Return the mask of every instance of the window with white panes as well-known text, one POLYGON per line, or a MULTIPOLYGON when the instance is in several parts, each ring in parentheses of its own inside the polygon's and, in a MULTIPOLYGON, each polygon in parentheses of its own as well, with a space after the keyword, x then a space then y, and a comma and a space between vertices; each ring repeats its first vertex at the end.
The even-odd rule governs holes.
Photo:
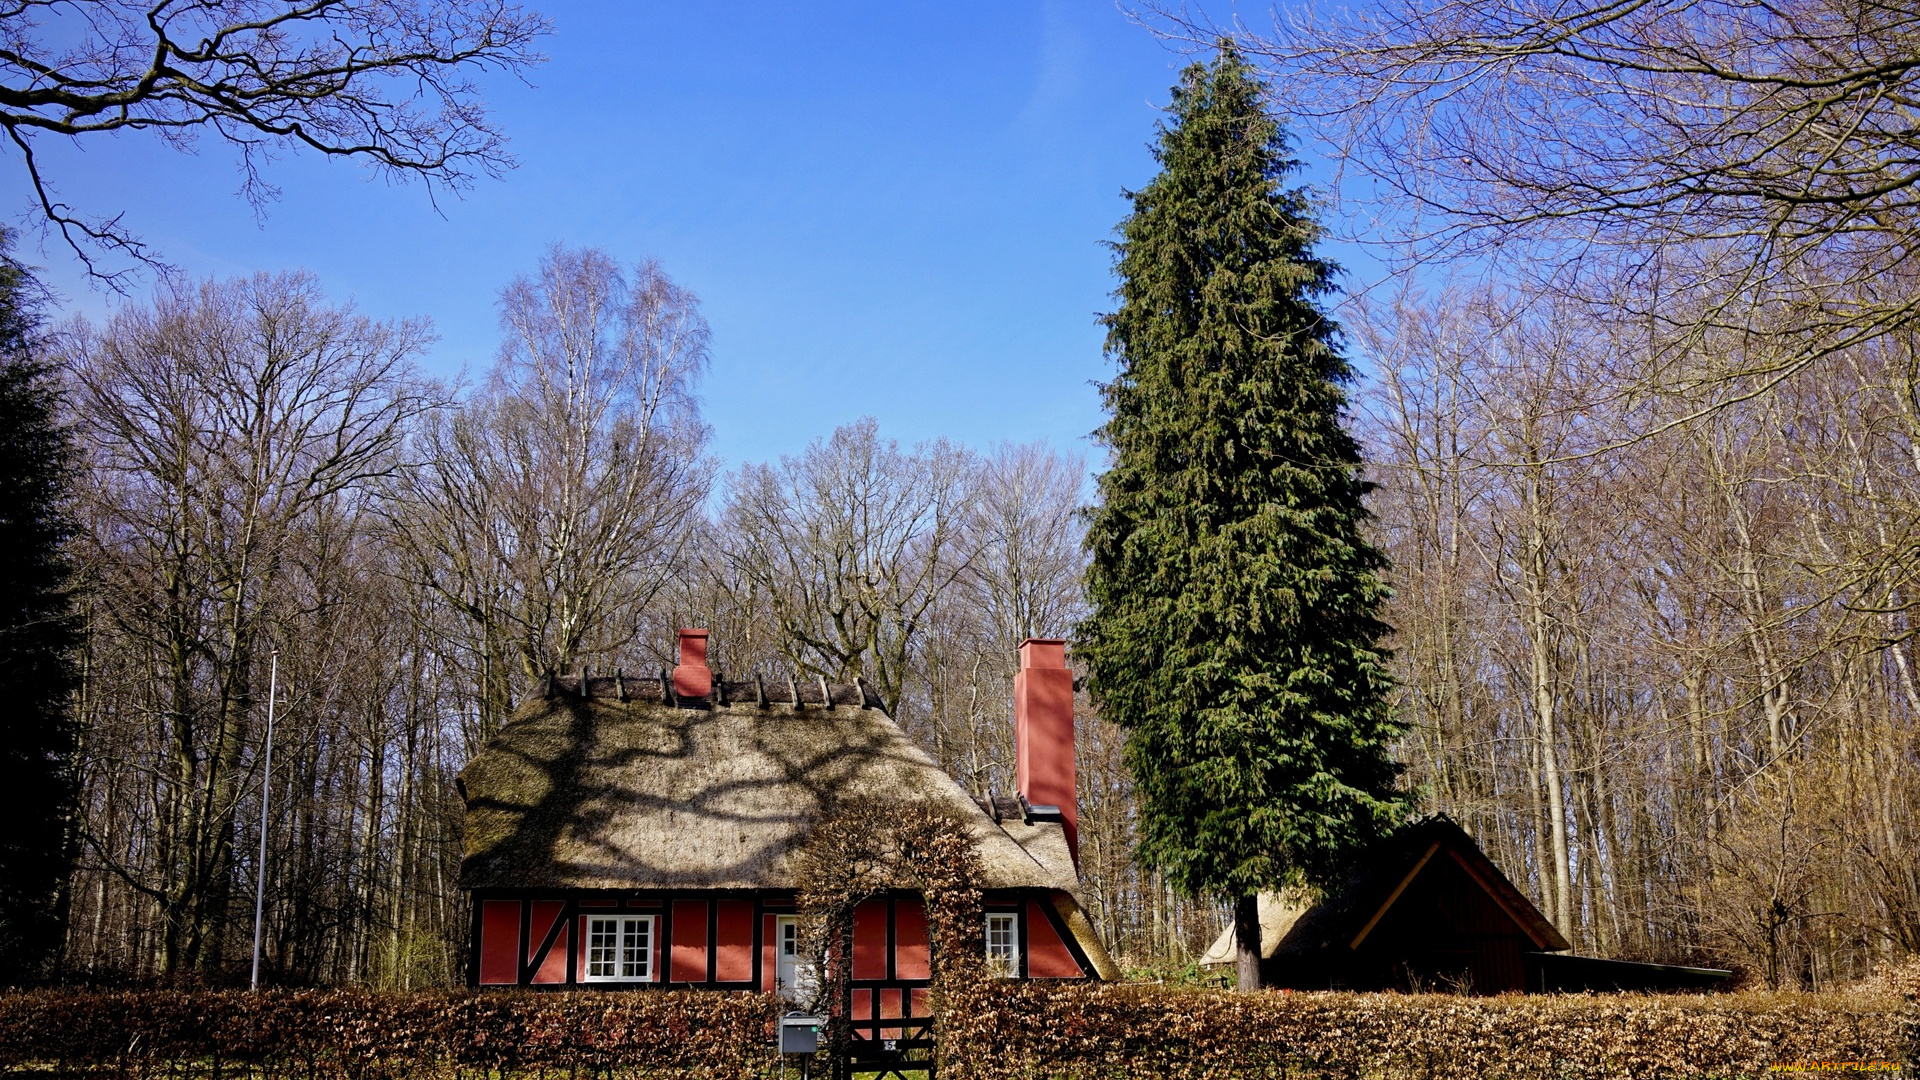
POLYGON ((1017 976, 1019 969, 1019 943, 1017 929, 1017 917, 1013 914, 989 913, 987 917, 986 934, 986 955, 989 967, 994 973, 1003 977, 1017 976))
POLYGON ((587 919, 587 961, 584 981, 651 981, 652 967, 655 918, 651 916, 592 916, 587 919))

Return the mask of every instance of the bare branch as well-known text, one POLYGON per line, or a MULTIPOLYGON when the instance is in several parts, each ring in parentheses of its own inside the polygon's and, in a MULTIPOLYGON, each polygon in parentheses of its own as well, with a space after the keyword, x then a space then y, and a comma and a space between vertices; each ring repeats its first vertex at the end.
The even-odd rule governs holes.
POLYGON ((192 5, 106 0, 75 10, 22 4, 0 13, 0 119, 31 180, 37 199, 35 215, 57 230, 97 282, 122 290, 132 269, 103 270, 98 256, 115 255, 135 267, 166 268, 117 218, 90 219, 58 201, 33 155, 33 140, 43 134, 77 137, 122 130, 151 130, 177 145, 188 146, 197 131, 210 130, 239 151, 244 195, 259 209, 276 194, 259 170, 276 152, 301 149, 364 161, 377 175, 424 180, 430 190, 463 191, 477 174, 496 175, 514 163, 480 101, 479 75, 489 72, 519 73, 543 59, 534 44, 552 29, 545 19, 504 0, 216 0, 192 5))

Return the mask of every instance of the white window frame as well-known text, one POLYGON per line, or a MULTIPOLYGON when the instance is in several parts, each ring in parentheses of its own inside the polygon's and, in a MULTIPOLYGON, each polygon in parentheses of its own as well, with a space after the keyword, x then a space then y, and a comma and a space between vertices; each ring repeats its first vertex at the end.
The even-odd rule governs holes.
POLYGON ((986 914, 985 938, 986 958, 990 971, 1001 977, 1018 977, 1020 970, 1021 951, 1020 947, 1018 914, 1013 912, 991 912, 986 914), (996 930, 1004 931, 1003 947, 997 951, 995 939, 996 930))
POLYGON ((581 981, 596 983, 657 981, 655 958, 658 948, 658 915, 590 914, 585 916, 585 962, 580 973, 581 981), (615 955, 612 962, 617 971, 613 974, 593 974, 595 945, 594 940, 596 924, 615 923, 615 955), (622 955, 629 946, 629 936, 643 925, 646 944, 640 955, 644 969, 643 974, 626 974, 618 971, 625 966, 622 955))

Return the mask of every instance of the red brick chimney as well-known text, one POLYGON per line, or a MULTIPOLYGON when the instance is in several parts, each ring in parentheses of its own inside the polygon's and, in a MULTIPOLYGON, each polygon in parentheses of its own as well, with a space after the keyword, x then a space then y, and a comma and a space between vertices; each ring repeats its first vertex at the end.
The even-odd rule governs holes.
POLYGON ((679 633, 679 663, 672 671, 672 682, 675 695, 682 698, 708 698, 712 689, 712 673, 707 664, 709 632, 704 629, 681 629, 679 633))
POLYGON ((1063 821, 1066 840, 1077 864, 1077 814, 1072 673, 1065 665, 1065 641, 1057 639, 1028 639, 1019 646, 1020 662, 1014 685, 1016 734, 1016 789, 1031 807, 1057 807, 1063 821))

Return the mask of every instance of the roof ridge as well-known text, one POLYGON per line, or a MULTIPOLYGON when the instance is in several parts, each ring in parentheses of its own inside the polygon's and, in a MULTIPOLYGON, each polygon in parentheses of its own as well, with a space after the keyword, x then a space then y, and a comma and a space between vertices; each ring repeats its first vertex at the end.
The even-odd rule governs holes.
POLYGON ((748 680, 724 679, 716 672, 710 698, 683 698, 673 693, 671 675, 665 668, 658 675, 634 676, 618 670, 610 674, 595 674, 588 668, 575 675, 548 671, 529 696, 551 699, 558 697, 587 698, 670 705, 785 705, 798 708, 843 707, 886 710, 878 692, 860 675, 851 682, 829 682, 822 676, 766 679, 757 673, 748 680))

